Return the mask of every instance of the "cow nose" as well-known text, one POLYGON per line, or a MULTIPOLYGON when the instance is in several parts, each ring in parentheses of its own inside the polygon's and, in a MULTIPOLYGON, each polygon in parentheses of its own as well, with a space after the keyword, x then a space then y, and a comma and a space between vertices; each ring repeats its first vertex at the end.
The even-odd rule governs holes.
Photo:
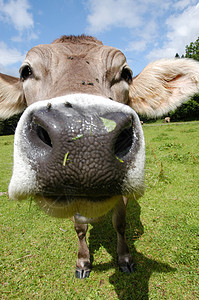
POLYGON ((130 153, 135 140, 135 133, 133 127, 133 119, 132 114, 120 111, 110 112, 105 110, 97 112, 94 106, 88 109, 88 111, 80 109, 78 105, 74 105, 67 102, 53 108, 51 104, 34 111, 31 116, 31 121, 26 134, 32 149, 31 160, 32 167, 36 170, 38 179, 44 190, 52 194, 56 189, 66 194, 91 195, 118 194, 122 184, 125 174, 126 167, 131 159, 130 153))
MULTIPOLYGON (((51 152, 54 144, 55 148, 60 143, 64 142, 60 140, 60 136, 64 137, 68 143, 73 142, 86 136, 84 129, 78 131, 78 123, 87 124, 87 130, 90 124, 89 132, 86 137, 91 136, 91 140, 92 144, 98 139, 102 136, 103 140, 103 144, 107 144, 111 152, 115 157, 123 160, 130 150, 133 142, 132 117, 119 112, 117 113, 109 113, 102 116, 98 116, 95 124, 91 121, 89 122, 86 118, 78 117, 76 120, 76 131, 71 129, 75 127, 72 127, 74 119, 66 121, 65 116, 61 114, 57 111, 53 111, 51 114, 42 110, 37 112, 33 116, 31 125, 31 129, 34 133, 36 137, 32 140, 35 142, 35 138, 38 138, 37 142, 39 147, 48 150, 47 152, 51 152), (97 125, 97 135, 95 136, 96 127, 97 125), (73 131, 73 134, 71 131, 69 134, 69 130, 73 131)), ((67 120, 69 115, 66 115, 67 120)))

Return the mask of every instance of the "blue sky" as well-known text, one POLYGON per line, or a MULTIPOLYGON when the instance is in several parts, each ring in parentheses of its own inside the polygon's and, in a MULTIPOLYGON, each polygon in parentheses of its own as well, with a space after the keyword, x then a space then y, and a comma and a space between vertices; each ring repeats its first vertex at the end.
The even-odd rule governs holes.
POLYGON ((151 61, 162 58, 169 57, 174 57, 177 52, 181 55, 185 53, 185 46, 199 37, 199 1, 191 0, 142 0, 138 1, 132 0, 23 0, 0 0, 0 72, 17 76, 19 68, 28 50, 37 44, 50 43, 58 37, 64 34, 73 34, 77 35, 82 33, 92 35, 99 39, 106 45, 113 46, 123 51, 135 76, 151 61))

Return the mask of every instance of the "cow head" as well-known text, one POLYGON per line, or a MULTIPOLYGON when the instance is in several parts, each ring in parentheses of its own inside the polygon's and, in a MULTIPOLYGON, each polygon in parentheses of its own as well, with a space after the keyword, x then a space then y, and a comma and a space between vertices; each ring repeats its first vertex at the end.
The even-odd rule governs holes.
POLYGON ((91 37, 82 36, 78 37, 70 36, 64 36, 49 45, 40 45, 30 50, 20 69, 20 79, 0 74, 0 117, 5 118, 25 110, 19 122, 15 133, 13 174, 9 186, 9 196, 13 199, 24 199, 32 195, 45 211, 55 216, 66 217, 79 213, 87 217, 98 217, 104 214, 113 207, 122 195, 130 195, 137 198, 144 193, 144 163, 145 159, 143 134, 139 119, 135 111, 153 117, 162 115, 177 107, 191 95, 198 91, 199 71, 199 66, 197 62, 185 59, 161 60, 150 64, 134 79, 131 71, 122 52, 114 48, 105 46, 97 40, 91 37))

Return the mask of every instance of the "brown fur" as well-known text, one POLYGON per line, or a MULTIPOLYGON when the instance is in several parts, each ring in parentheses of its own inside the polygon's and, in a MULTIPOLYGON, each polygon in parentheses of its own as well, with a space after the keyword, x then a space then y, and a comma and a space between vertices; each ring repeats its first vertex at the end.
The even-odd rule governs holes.
POLYGON ((22 112, 26 107, 26 105, 23 93, 22 87, 22 83, 16 78, 11 76, 5 75, 0 73, 0 117, 4 119, 8 118, 14 115, 14 114, 18 114, 22 112))
POLYGON ((63 43, 76 43, 74 44, 80 43, 78 44, 87 43, 94 43, 99 45, 103 45, 103 43, 95 38, 91 36, 83 35, 84 34, 76 36, 72 35, 68 35, 70 36, 64 35, 57 39, 52 42, 52 44, 63 43))

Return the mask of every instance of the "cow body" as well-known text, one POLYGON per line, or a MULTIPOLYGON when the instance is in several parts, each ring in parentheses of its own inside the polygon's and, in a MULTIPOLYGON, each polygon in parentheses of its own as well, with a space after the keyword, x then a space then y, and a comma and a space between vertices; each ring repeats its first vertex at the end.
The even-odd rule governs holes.
POLYGON ((165 117, 164 121, 162 122, 166 123, 170 123, 170 117, 165 117))
POLYGON ((16 129, 14 147, 14 163, 13 172, 9 187, 9 197, 13 199, 25 199, 30 196, 34 198, 41 208, 51 215, 58 217, 73 217, 75 228, 79 238, 79 247, 76 276, 80 278, 88 277, 91 269, 89 252, 86 242, 87 223, 106 214, 109 210, 113 209, 113 225, 117 232, 118 240, 117 244, 118 262, 121 270, 125 272, 133 272, 134 264, 125 239, 125 213, 128 196, 138 199, 144 192, 144 164, 145 160, 143 131, 138 117, 135 111, 152 116, 159 116, 178 106, 190 96, 198 91, 199 71, 198 63, 190 60, 162 60, 151 64, 139 75, 133 79, 131 71, 122 52, 114 48, 105 46, 99 41, 91 37, 82 36, 78 37, 70 36, 64 36, 49 45, 40 45, 30 50, 20 69, 20 79, 0 74, 0 116, 6 118, 25 109, 16 129))

